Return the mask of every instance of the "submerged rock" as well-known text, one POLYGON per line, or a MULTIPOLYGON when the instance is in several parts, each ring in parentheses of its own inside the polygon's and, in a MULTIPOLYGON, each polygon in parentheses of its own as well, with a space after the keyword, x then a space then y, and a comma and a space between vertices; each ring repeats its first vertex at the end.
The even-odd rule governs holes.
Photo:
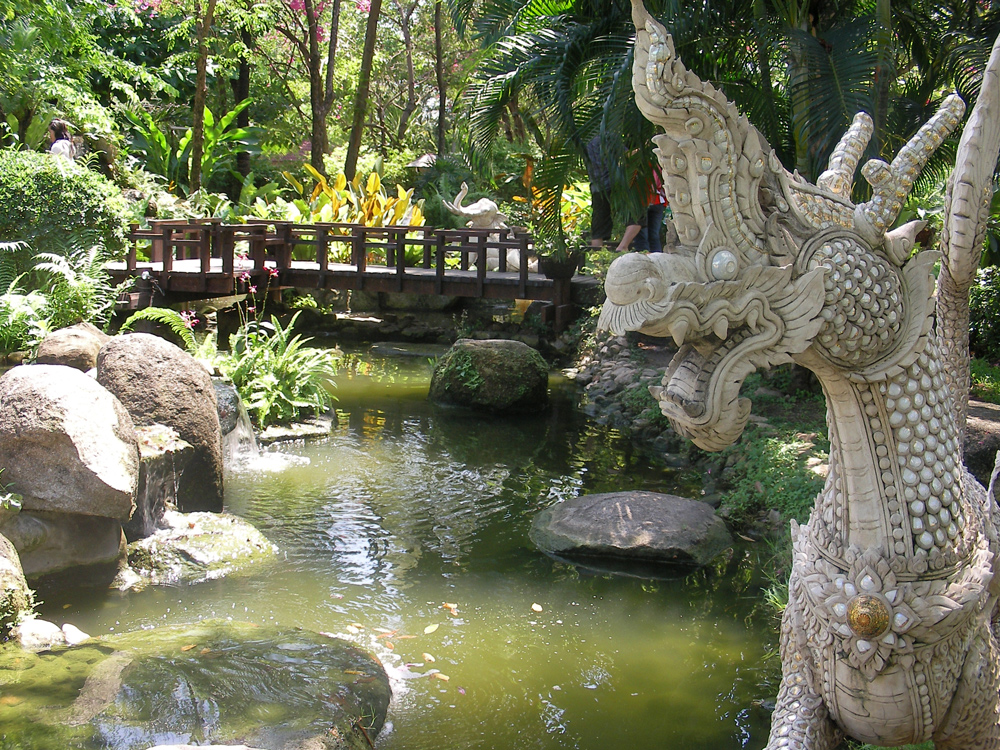
POLYGON ((221 577, 274 557, 278 550, 258 530, 245 521, 235 516, 203 512, 195 513, 180 513, 168 510, 163 515, 160 529, 150 536, 127 545, 129 566, 147 582, 156 584, 185 583, 196 583, 221 577))
POLYGON ((544 552, 571 559, 609 558, 692 566, 706 565, 732 545, 732 540, 723 522, 706 503, 671 495, 641 491, 585 495, 550 506, 535 516, 530 533, 531 540, 544 552))
POLYGON ((484 340, 461 339, 438 361, 431 379, 429 398, 437 403, 468 407, 481 411, 498 412, 518 412, 534 410, 548 403, 548 366, 539 353, 522 342, 502 339, 484 340))
POLYGON ((0 654, 0 684, 4 697, 0 712, 5 738, 11 747, 99 747, 111 750, 145 750, 153 746, 195 742, 199 745, 246 746, 268 750, 369 750, 384 724, 391 693, 386 671, 375 657, 348 642, 297 629, 283 630, 244 623, 208 621, 196 624, 91 639, 81 645, 34 654, 9 647, 0 654))

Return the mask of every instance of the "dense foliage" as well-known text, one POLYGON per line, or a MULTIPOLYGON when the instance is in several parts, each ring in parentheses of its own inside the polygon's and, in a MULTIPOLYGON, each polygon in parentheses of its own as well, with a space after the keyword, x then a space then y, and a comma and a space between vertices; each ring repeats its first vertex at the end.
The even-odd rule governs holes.
POLYGON ((1000 267, 990 266, 979 270, 977 280, 970 290, 970 350, 974 356, 988 360, 993 363, 1000 362, 1000 328, 996 325, 1000 317, 1000 267))
POLYGON ((27 246, 18 253, 20 262, 13 267, 8 264, 7 271, 22 272, 28 270, 31 255, 24 251, 65 253, 69 246, 99 242, 113 255, 123 252, 128 213, 126 204, 118 188, 98 173, 49 154, 6 150, 0 150, 0 241, 23 241, 27 246))

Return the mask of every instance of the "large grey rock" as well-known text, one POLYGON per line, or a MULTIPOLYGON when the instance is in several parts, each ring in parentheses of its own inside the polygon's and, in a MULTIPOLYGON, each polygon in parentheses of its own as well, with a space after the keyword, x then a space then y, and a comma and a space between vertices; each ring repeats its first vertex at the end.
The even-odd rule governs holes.
POLYGON ((161 527, 152 535, 128 545, 129 566, 142 578, 140 586, 146 583, 162 584, 193 583, 222 577, 274 558, 278 550, 256 528, 240 518, 226 514, 206 513, 179 513, 168 510, 161 519, 161 527))
POLYGON ((223 467, 221 433, 214 385, 207 370, 191 356, 173 344, 153 335, 136 333, 113 338, 102 348, 98 357, 97 374, 98 382, 118 397, 129 411, 136 425, 164 424, 176 430, 180 438, 194 446, 194 456, 178 479, 177 497, 178 507, 186 511, 220 511, 223 503, 223 467))
POLYGON ((111 338, 88 322, 82 322, 75 325, 60 329, 46 336, 39 345, 35 360, 37 364, 65 365, 86 372, 95 367, 100 348, 111 338))
POLYGON ((491 412, 513 412, 534 410, 548 404, 548 366, 540 354, 522 342, 502 339, 482 340, 460 339, 438 361, 431 379, 429 398, 436 403, 455 405, 491 412))
POLYGON ((125 556, 125 541, 121 522, 112 518, 76 514, 23 511, 0 527, 0 532, 9 539, 17 550, 26 578, 35 579, 72 570, 79 580, 94 584, 109 582, 125 556))
POLYGON ((0 534, 0 634, 4 633, 10 626, 16 622, 23 613, 29 612, 33 605, 33 595, 27 584, 17 552, 12 543, 5 537, 0 534))
POLYGON ((0 376, 0 466, 4 483, 13 491, 23 495, 23 509, 91 515, 126 521, 133 512, 138 473, 139 450, 132 420, 118 399, 85 374, 70 367, 51 365, 21 365, 0 376))
POLYGON ((212 379, 216 394, 217 408, 220 424, 220 430, 223 437, 235 429, 239 419, 241 399, 234 385, 230 382, 217 379, 212 379))
POLYGON ((550 506, 535 516, 530 533, 531 539, 542 551, 570 558, 611 558, 694 566, 706 565, 732 545, 732 540, 723 522, 706 503, 666 494, 638 491, 585 495, 550 506))
POLYGON ((312 632, 206 619, 196 624, 96 637, 71 648, 57 646, 44 654, 8 648, 0 653, 0 684, 4 685, 3 731, 8 748, 146 748, 170 741, 196 741, 201 748, 237 743, 274 750, 370 750, 384 724, 392 692, 385 670, 375 657, 347 641, 312 632))

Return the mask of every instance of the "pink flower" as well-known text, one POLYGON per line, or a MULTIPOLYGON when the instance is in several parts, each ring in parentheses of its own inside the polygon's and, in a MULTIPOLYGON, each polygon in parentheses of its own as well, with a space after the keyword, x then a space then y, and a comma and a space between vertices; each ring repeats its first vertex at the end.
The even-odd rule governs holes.
POLYGON ((370 12, 371 6, 370 0, 357 0, 355 4, 356 9, 361 12, 366 13, 370 12))
POLYGON ((247 309, 247 312, 251 312, 251 313, 256 311, 256 307, 254 306, 249 306, 245 309, 247 309))
POLYGON ((239 279, 244 282, 245 282, 249 281, 250 277, 250 276, 249 272, 245 271, 240 274, 239 279))
POLYGON ((248 288, 250 294, 256 294, 258 288, 254 285, 250 285, 248 288))
POLYGON ((196 312, 191 310, 185 310, 180 312, 180 314, 185 324, 189 329, 193 329, 196 324, 200 321, 196 316, 196 312))
POLYGON ((279 273, 278 269, 274 268, 270 268, 272 269, 269 269, 269 273, 272 278, 276 278, 279 274, 279 273))

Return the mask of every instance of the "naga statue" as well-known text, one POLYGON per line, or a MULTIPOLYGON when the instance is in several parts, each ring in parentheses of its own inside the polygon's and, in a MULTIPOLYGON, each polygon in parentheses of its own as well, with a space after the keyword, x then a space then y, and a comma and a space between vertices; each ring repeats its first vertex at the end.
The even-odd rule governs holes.
POLYGON ((1000 140, 1000 39, 994 48, 979 99, 965 127, 948 192, 937 295, 931 270, 939 253, 914 250, 920 222, 891 229, 922 166, 963 117, 965 104, 953 95, 889 164, 875 158, 861 168, 874 197, 856 206, 851 199, 854 174, 872 133, 872 119, 859 113, 814 185, 784 169, 766 141, 721 93, 683 66, 665 29, 632 0, 637 32, 632 84, 640 111, 665 131, 654 139, 681 243, 672 253, 622 255, 609 268, 600 328, 672 337, 679 348, 660 384, 649 388, 677 430, 706 450, 719 450, 741 436, 752 406, 738 391, 753 370, 793 361, 815 372, 827 398, 830 446, 829 475, 806 525, 792 524, 793 566, 780 636, 783 675, 767 749, 833 750, 845 735, 882 746, 933 741, 938 750, 1000 750, 1000 647, 997 640, 999 580, 993 562, 1000 549, 1000 508, 963 465, 962 437, 968 388, 968 293, 978 262, 1000 140))

